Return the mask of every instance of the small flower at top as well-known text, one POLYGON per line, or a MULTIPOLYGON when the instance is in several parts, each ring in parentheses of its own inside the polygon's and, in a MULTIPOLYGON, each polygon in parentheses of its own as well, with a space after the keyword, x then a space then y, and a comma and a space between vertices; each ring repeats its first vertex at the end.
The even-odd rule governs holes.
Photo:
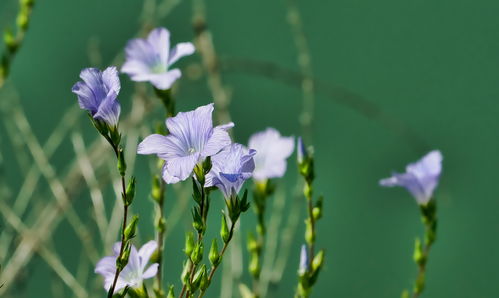
POLYGON ((193 44, 189 42, 180 43, 170 49, 170 32, 164 28, 156 28, 151 31, 146 39, 137 38, 129 41, 125 49, 126 55, 126 61, 121 69, 122 72, 128 74, 133 81, 143 82, 148 81, 156 88, 162 90, 170 89, 172 85, 177 79, 181 77, 181 71, 178 69, 169 69, 174 63, 182 57, 195 53, 195 48, 193 44))
POLYGON ((111 127, 116 127, 119 119, 120 111, 120 105, 117 99, 118 94, 120 90, 120 83, 116 67, 109 67, 103 71, 95 68, 86 68, 81 71, 80 77, 83 81, 77 82, 72 88, 72 92, 77 95, 79 104, 81 108, 86 110, 91 114, 94 119, 103 121, 111 127))
POLYGON ((167 128, 170 134, 166 136, 155 134, 148 136, 139 144, 137 152, 140 154, 155 154, 166 162, 163 168, 163 178, 165 182, 170 184, 185 180, 191 175, 196 164, 203 161, 207 157, 212 156, 220 152, 223 148, 231 143, 231 140, 227 130, 235 125, 232 122, 227 124, 214 127, 212 121, 213 103, 199 107, 193 111, 179 113, 174 117, 167 118, 166 123, 167 128))
POLYGON ((231 144, 223 149, 222 151, 212 157, 212 166, 211 171, 207 174, 206 179, 205 187, 215 186, 219 188, 227 199, 238 194, 244 182, 251 177, 255 168, 255 163, 253 157, 257 152, 252 149, 247 149, 240 144, 231 144))
POLYGON ((249 148, 255 149, 258 153, 254 156, 255 164, 255 169, 253 173, 253 178, 257 181, 264 181, 271 178, 277 178, 281 177, 285 174, 287 165, 286 160, 292 153, 294 150, 294 137, 283 137, 275 128, 267 128, 266 130, 253 134, 250 138, 248 144, 249 148))
POLYGON ((395 172, 392 177, 380 180, 380 185, 388 187, 399 186, 405 187, 415 198, 419 205, 425 205, 429 202, 433 195, 433 193, 438 184, 442 169, 442 155, 440 151, 436 150, 430 152, 417 162, 409 164, 406 168, 406 172, 401 174, 395 172))
MULTIPOLYGON (((145 244, 138 250, 132 245, 128 263, 119 275, 115 289, 115 293, 128 286, 129 287, 138 289, 142 287, 143 280, 151 278, 157 274, 158 268, 158 263, 151 264, 146 270, 146 267, 152 255, 157 248, 157 243, 153 239, 145 244)), ((94 272, 101 275, 104 277, 104 287, 108 292, 114 280, 116 269, 116 260, 119 254, 120 247, 121 243, 119 242, 114 245, 113 249, 114 255, 102 258, 97 264, 94 272)))

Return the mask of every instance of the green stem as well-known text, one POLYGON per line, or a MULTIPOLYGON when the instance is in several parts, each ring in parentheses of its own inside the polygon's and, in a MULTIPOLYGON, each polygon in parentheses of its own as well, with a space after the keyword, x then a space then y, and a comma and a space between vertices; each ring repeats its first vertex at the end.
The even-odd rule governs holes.
MULTIPOLYGON (((229 239, 224 245, 220 253, 220 259, 222 260, 225 253, 232 238, 235 226, 237 222, 236 220, 236 222, 232 222, 231 225, 229 233, 229 239)), ((210 273, 208 279, 208 285, 210 285, 214 275, 221 262, 219 262, 219 263, 215 265, 210 269, 210 273)), ((208 288, 208 286, 206 289, 202 290, 201 291, 198 297, 198 298, 202 298, 206 292, 208 288)))
MULTIPOLYGON (((125 177, 124 175, 121 175, 122 193, 124 197, 123 204, 124 210, 122 226, 121 240, 120 251, 117 260, 121 259, 121 258, 123 254, 125 243, 125 232, 127 221, 128 210, 128 206, 125 202, 129 201, 127 199, 125 177)), ((108 298, 112 298, 116 285, 118 277, 120 273, 123 268, 120 269, 119 266, 116 266, 116 270, 113 282, 108 292, 108 298)), ((113 144, 113 148, 115 152, 115 153, 118 160, 118 149, 117 145, 113 144)))

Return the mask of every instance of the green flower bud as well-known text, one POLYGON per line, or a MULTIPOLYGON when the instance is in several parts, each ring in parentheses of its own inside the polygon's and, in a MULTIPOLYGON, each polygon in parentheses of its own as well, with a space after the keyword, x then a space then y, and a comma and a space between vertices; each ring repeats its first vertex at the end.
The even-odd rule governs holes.
POLYGON ((315 236, 314 231, 313 231, 311 222, 309 218, 307 218, 305 222, 306 226, 305 237, 307 244, 312 245, 315 241, 315 236))
POLYGON ((190 258, 195 246, 194 237, 192 232, 187 232, 189 233, 186 233, 185 247, 184 250, 185 254, 190 258))
POLYGON ((183 270, 181 276, 182 283, 187 285, 188 283, 189 285, 190 277, 190 271, 193 265, 192 262, 188 261, 187 260, 184 264, 183 270))
POLYGON ((151 194, 151 198, 152 196, 153 200, 160 204, 161 203, 160 201, 162 197, 161 180, 159 179, 161 179, 159 175, 154 175, 153 180, 151 194))
POLYGON ((199 242, 195 247, 191 255, 191 261, 196 265, 200 263, 203 257, 204 247, 204 246, 202 242, 199 242))
POLYGON ((324 261, 324 250, 320 250, 315 256, 312 261, 312 271, 316 272, 322 268, 324 261))
POLYGON ((18 44, 14 35, 12 31, 10 30, 5 30, 4 33, 4 42, 7 48, 10 52, 14 52, 17 50, 18 44))
POLYGON ((218 250, 218 245, 217 240, 216 238, 212 240, 212 243, 209 254, 209 259, 212 265, 217 267, 221 260, 220 261, 220 256, 218 250))
POLYGON ((119 147, 118 150, 118 162, 117 167, 119 172, 122 177, 125 176, 126 170, 126 164, 124 155, 125 155, 122 147, 119 147))
POLYGON ((202 273, 200 284, 200 287, 202 291, 205 291, 208 287, 210 283, 209 279, 208 278, 208 273, 205 265, 203 265, 202 269, 201 267, 202 273))
POLYGON ((125 235, 125 239, 128 240, 129 240, 135 237, 136 235, 137 224, 139 219, 138 215, 134 215, 131 221, 125 229, 124 233, 125 235))
POLYGON ((190 289, 192 293, 196 292, 200 285, 204 275, 206 275, 207 269, 206 271, 206 266, 204 263, 197 271, 194 275, 191 285, 191 289, 190 289))
POLYGON ((251 232, 248 233, 247 248, 249 252, 259 252, 260 248, 260 246, 253 233, 251 232))
POLYGON ((123 251, 123 253, 119 256, 118 257, 116 261, 116 265, 118 269, 119 272, 121 272, 128 262, 131 250, 131 246, 130 242, 127 241, 125 244, 123 251))
POLYGON ((224 214, 222 214, 221 229, 220 233, 221 237, 225 244, 229 242, 231 237, 227 223, 226 218, 224 214))
POLYGON ((136 181, 135 177, 131 177, 131 178, 128 183, 126 190, 126 203, 125 201, 126 206, 130 206, 133 201, 135 195, 135 191, 136 181))
POLYGON ((167 298, 175 298, 174 289, 174 285, 170 285, 168 292, 167 298))
POLYGON ((426 262, 426 258, 424 254, 422 244, 420 239, 418 238, 415 239, 415 244, 413 258, 417 265, 422 265, 426 262))
POLYGON ((256 253, 252 253, 251 256, 251 258, 249 266, 249 271, 255 279, 258 279, 260 274, 261 269, 260 264, 260 258, 258 254, 256 253))

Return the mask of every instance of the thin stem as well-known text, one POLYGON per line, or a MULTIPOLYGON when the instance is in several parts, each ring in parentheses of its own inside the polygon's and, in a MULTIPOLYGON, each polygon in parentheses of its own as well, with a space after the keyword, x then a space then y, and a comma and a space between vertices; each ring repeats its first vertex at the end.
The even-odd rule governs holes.
POLYGON ((164 222, 164 211, 165 189, 165 184, 164 180, 160 178, 160 195, 159 200, 157 206, 158 217, 157 228, 156 240, 158 245, 157 254, 158 271, 156 277, 156 285, 155 290, 158 293, 162 293, 162 267, 164 244, 164 235, 165 231, 164 222))
MULTIPOLYGON (((117 259, 121 258, 122 256, 125 244, 125 232, 127 220, 128 209, 128 205, 124 203, 124 211, 122 229, 121 242, 120 251, 117 259)), ((108 298, 112 298, 117 281, 119 275, 121 271, 119 267, 117 266, 113 282, 111 287, 108 293, 108 298)), ((122 186, 123 196, 125 196, 125 202, 127 201, 126 196, 126 187, 125 180, 124 176, 121 176, 121 182, 122 186)), ((117 152, 117 150, 115 147, 115 152, 117 152)))
MULTIPOLYGON (((231 227, 229 231, 229 239, 224 245, 219 255, 220 259, 222 259, 225 253, 232 238, 235 226, 237 222, 238 221, 231 223, 231 227)), ((219 263, 214 266, 212 266, 208 279, 208 285, 212 283, 211 282, 215 273, 215 272, 221 263, 220 261, 219 263)), ((206 292, 207 288, 203 290, 201 290, 201 291, 198 297, 198 298, 202 298, 206 292)))

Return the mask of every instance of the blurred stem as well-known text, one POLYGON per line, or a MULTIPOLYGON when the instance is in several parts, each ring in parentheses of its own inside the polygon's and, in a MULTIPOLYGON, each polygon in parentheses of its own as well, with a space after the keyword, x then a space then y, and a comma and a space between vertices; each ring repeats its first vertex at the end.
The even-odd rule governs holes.
POLYGON ((4 42, 6 46, 6 50, 4 54, 0 58, 0 88, 2 87, 10 72, 10 67, 15 56, 18 52, 24 40, 25 35, 28 29, 31 19, 31 15, 32 9, 35 3, 35 0, 19 0, 20 9, 16 19, 16 32, 14 33, 10 30, 6 30, 4 33, 4 42))
POLYGON ((424 225, 425 229, 424 240, 423 244, 417 237, 415 246, 414 257, 413 255, 414 260, 418 266, 418 273, 414 284, 413 293, 412 297, 415 298, 419 297, 423 291, 425 287, 426 279, 426 267, 429 255, 429 252, 436 238, 436 229, 437 225, 436 210, 436 205, 435 200, 431 200, 426 204, 420 206, 421 215, 421 219, 424 225))
MULTIPOLYGON (((164 297, 164 290, 162 286, 163 268, 164 235, 166 228, 166 219, 164 215, 165 192, 166 184, 164 180, 160 177, 158 177, 159 183, 159 189, 155 189, 157 184, 153 181, 152 190, 153 188, 152 196, 156 204, 156 221, 155 226, 157 231, 156 234, 156 240, 158 245, 157 254, 158 272, 156 276, 153 290, 157 298, 158 297, 164 297)), ((175 116, 175 102, 170 89, 166 90, 161 90, 154 88, 156 94, 164 105, 167 118, 175 116)), ((161 162, 160 167, 160 171, 163 164, 161 162)))
POLYGON ((252 277, 253 286, 252 287, 253 297, 260 297, 261 293, 261 286, 260 281, 262 265, 262 253, 265 243, 266 228, 265 221, 265 212, 267 199, 273 191, 273 189, 268 180, 263 181, 256 181, 253 193, 253 203, 254 201, 253 209, 257 217, 256 236, 256 240, 251 233, 248 242, 248 249, 250 256, 248 270, 252 277))

